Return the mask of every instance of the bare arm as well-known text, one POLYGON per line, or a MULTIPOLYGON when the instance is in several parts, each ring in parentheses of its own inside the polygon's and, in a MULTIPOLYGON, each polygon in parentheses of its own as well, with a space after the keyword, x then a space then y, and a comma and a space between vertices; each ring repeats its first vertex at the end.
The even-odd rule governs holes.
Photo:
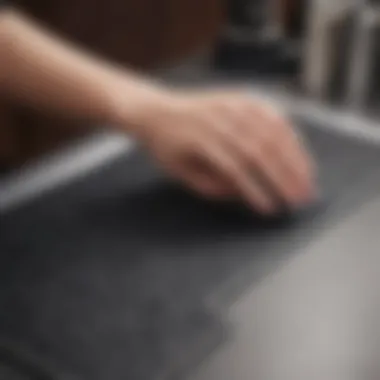
POLYGON ((260 170, 268 182, 288 203, 296 205, 311 200, 314 192, 314 177, 312 161, 287 121, 275 112, 245 93, 223 93, 219 91, 187 93, 170 91, 102 60, 91 56, 39 27, 17 11, 9 9, 0 12, 0 91, 26 104, 47 110, 53 110, 67 116, 91 120, 117 126, 122 130, 134 133, 143 141, 150 151, 170 173, 198 192, 210 197, 241 197, 253 207, 263 212, 274 212, 277 206, 267 189, 251 174, 260 170))
POLYGON ((62 40, 40 27, 20 13, 10 8, 3 10, 0 14, 0 69, 1 89, 7 94, 26 104, 40 108, 61 113, 70 117, 83 118, 101 122, 118 123, 121 111, 125 122, 128 118, 133 125, 149 106, 154 103, 158 105, 164 98, 165 91, 157 86, 137 78, 125 70, 112 65, 88 54, 62 40))

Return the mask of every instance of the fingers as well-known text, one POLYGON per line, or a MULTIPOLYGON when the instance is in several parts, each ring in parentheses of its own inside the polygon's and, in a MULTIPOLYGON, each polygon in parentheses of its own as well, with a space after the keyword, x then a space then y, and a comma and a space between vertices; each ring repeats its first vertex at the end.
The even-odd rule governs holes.
POLYGON ((174 107, 174 112, 170 112, 164 121, 160 116, 159 123, 169 127, 159 128, 151 148, 164 165, 191 188, 207 197, 219 198, 233 195, 243 198, 255 209, 263 213, 274 213, 281 199, 292 205, 302 204, 312 198, 314 185, 313 162, 305 147, 293 127, 277 112, 244 94, 224 94, 218 93, 186 97, 174 107), (268 183, 271 187, 268 192, 268 183))
POLYGON ((171 173, 176 177, 181 180, 191 189, 207 198, 218 199, 226 199, 234 196, 235 191, 232 187, 229 181, 219 174, 216 174, 215 171, 210 168, 204 169, 199 168, 199 165, 193 165, 188 163, 180 162, 170 169, 171 173))
POLYGON ((305 141, 302 139, 295 126, 290 123, 287 118, 280 114, 271 107, 265 107, 262 116, 263 120, 267 119, 267 122, 273 127, 274 133, 280 136, 278 140, 281 144, 279 153, 288 151, 292 153, 289 157, 289 159, 293 158, 292 166, 299 169, 298 170, 297 174, 305 180, 313 179, 315 172, 315 165, 306 147, 305 141))
MULTIPOLYGON (((312 160, 303 143, 293 127, 287 122, 286 118, 281 118, 274 114, 266 112, 262 116, 263 123, 268 125, 269 134, 262 136, 261 140, 257 137, 258 140, 262 141, 263 151, 267 153, 267 166, 271 166, 277 174, 277 182, 282 182, 282 187, 292 203, 310 201, 313 195, 314 179, 314 170, 312 160)), ((252 132, 254 139, 256 133, 252 132)))
POLYGON ((228 149, 232 149, 246 172, 246 177, 255 172, 262 174, 280 197, 291 205, 295 205, 309 201, 313 195, 313 169, 312 161, 296 133, 288 123, 285 118, 281 118, 278 113, 247 99, 241 100, 225 104, 222 114, 220 133, 228 149))
POLYGON ((267 214, 271 213, 275 211, 275 205, 269 194, 265 192, 258 181, 250 175, 250 174, 233 155, 227 154, 222 145, 218 144, 210 144, 205 146, 202 154, 208 162, 209 165, 217 170, 223 178, 225 178, 232 186, 237 194, 238 194, 249 203, 252 207, 261 212, 267 214))

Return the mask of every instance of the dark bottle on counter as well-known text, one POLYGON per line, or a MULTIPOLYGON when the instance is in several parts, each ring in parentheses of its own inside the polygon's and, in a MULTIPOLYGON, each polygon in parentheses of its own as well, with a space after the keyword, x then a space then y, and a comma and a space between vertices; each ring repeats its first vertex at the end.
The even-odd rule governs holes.
POLYGON ((254 33, 259 34, 262 30, 266 28, 268 21, 269 10, 268 1, 236 0, 228 1, 229 26, 236 30, 240 30, 242 34, 243 33, 254 33))
MULTIPOLYGON (((284 32, 284 26, 281 17, 284 0, 231 0, 227 2, 228 16, 228 20, 226 29, 222 36, 216 55, 216 67, 231 72, 242 73, 246 74, 247 71, 253 75, 284 76, 292 76, 299 70, 299 57, 289 56, 287 48, 288 41, 284 32)), ((285 0, 288 2, 293 0, 285 0)))

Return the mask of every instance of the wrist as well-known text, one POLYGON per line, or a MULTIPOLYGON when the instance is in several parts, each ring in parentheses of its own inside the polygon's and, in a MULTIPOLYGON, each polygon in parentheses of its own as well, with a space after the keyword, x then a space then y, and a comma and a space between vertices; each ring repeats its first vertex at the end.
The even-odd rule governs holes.
POLYGON ((128 78, 125 80, 118 81, 117 85, 110 90, 109 122, 121 131, 131 133, 139 137, 143 137, 149 134, 151 129, 161 114, 165 113, 173 102, 173 96, 168 88, 152 83, 128 78))

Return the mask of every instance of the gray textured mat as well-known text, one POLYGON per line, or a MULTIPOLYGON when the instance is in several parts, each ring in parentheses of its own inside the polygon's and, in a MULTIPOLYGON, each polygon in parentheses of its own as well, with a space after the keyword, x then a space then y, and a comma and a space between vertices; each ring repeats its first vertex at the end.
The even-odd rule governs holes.
POLYGON ((84 380, 146 380, 184 378, 187 370, 201 360, 228 335, 228 327, 223 319, 223 311, 244 286, 259 281, 293 254, 302 254, 302 246, 315 237, 327 223, 331 225, 344 215, 352 212, 373 194, 373 184, 380 184, 380 150, 363 142, 350 140, 324 131, 308 128, 305 133, 321 164, 321 181, 325 196, 322 202, 291 217, 265 220, 238 206, 212 204, 196 198, 167 181, 139 151, 83 179, 3 216, 0 240, 0 335, 5 339, 20 343, 55 368, 78 376, 84 380))

